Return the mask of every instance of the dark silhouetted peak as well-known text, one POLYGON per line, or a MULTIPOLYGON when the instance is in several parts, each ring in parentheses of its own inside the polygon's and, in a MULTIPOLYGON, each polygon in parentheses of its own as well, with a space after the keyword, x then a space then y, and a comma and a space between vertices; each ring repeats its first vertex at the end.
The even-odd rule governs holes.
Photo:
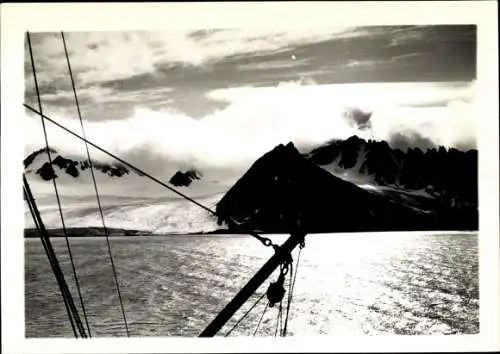
MULTIPOLYGON (((24 159, 24 166, 25 168, 29 167, 36 157, 43 153, 47 154, 47 148, 42 148, 40 149, 35 151, 29 155, 24 159)), ((53 149, 49 147, 48 151, 51 153, 56 153, 56 150, 53 149)))
MULTIPOLYGON (((92 167, 106 174, 111 177, 121 177, 125 175, 130 173, 130 172, 127 167, 119 163, 108 163, 92 162, 92 167)), ((87 159, 85 166, 88 166, 85 168, 90 168, 90 164, 87 159)))
POLYGON ((423 152, 419 147, 409 148, 407 154, 411 156, 416 156, 420 157, 423 156, 424 153, 423 152))
POLYGON ((192 169, 185 172, 177 171, 171 178, 169 182, 173 185, 178 187, 183 186, 187 187, 191 184, 193 180, 198 180, 201 178, 201 174, 197 171, 192 169))
POLYGON ((216 212, 219 218, 219 223, 231 221, 243 224, 245 228, 269 232, 289 232, 297 228, 299 219, 301 227, 308 232, 332 232, 398 230, 411 229, 419 223, 424 226, 425 222, 420 215, 403 206, 397 205, 352 184, 334 176, 319 167, 300 154, 292 144, 278 146, 258 159, 217 204, 216 212))
POLYGON ((365 141, 356 136, 343 141, 339 140, 329 142, 311 151, 306 157, 319 166, 334 164, 343 169, 353 169, 357 164, 361 167, 354 172, 373 177, 373 182, 380 185, 392 185, 413 190, 428 190, 440 198, 447 198, 450 202, 458 200, 477 205, 477 166, 478 160, 477 150, 462 151, 455 148, 446 149, 444 146, 427 148, 423 150, 419 146, 410 147, 404 150, 394 149, 387 141, 365 141))
POLYGON ((75 160, 68 158, 66 158, 59 154, 54 159, 53 155, 58 154, 56 150, 49 148, 51 154, 52 166, 50 165, 48 156, 47 149, 43 148, 36 151, 24 159, 25 171, 26 173, 30 173, 34 170, 36 170, 36 174, 40 175, 45 180, 50 180, 58 177, 55 168, 56 167, 60 170, 59 177, 63 172, 75 178, 79 176, 81 172, 87 169, 91 166, 96 170, 106 174, 111 177, 120 177, 129 174, 129 170, 123 165, 118 163, 102 163, 93 161, 91 165, 90 160, 75 160), (42 159, 42 154, 46 154, 40 162, 35 163, 36 167, 32 164, 39 155, 42 159), (31 166, 33 168, 26 169, 31 166))
POLYGON ((71 164, 65 169, 66 173, 67 173, 73 177, 77 177, 79 176, 79 172, 77 168, 76 167, 77 163, 73 163, 75 164, 71 164))
POLYGON ((345 140, 345 143, 351 146, 359 146, 359 144, 363 142, 364 144, 364 139, 359 138, 357 135, 354 135, 345 140))
POLYGON ((90 167, 90 164, 88 160, 83 160, 85 161, 80 161, 80 168, 82 171, 85 170, 90 167))
POLYGON ((326 165, 332 163, 337 160, 338 166, 347 169, 353 168, 356 164, 360 155, 360 151, 365 147, 366 142, 362 139, 355 135, 346 140, 333 140, 322 146, 311 151, 308 156, 314 163, 321 165, 326 165))
POLYGON ((331 163, 336 160, 340 153, 340 145, 344 142, 340 140, 332 140, 320 147, 312 150, 307 156, 315 163, 319 165, 326 165, 331 163))
POLYGON ((341 158, 339 162, 339 166, 345 169, 351 169, 356 165, 362 145, 364 145, 365 141, 357 136, 355 135, 347 139, 344 143, 340 145, 340 152, 341 158))
POLYGON ((52 162, 52 164, 57 166, 61 169, 64 169, 66 173, 67 173, 73 177, 77 177, 79 176, 79 172, 76 167, 79 163, 70 159, 63 158, 62 156, 58 155, 52 162))
POLYGON ((66 159, 59 155, 54 159, 53 158, 52 163, 62 169, 67 167, 67 166, 73 162, 72 160, 66 159))
POLYGON ((42 167, 37 170, 36 173, 40 175, 43 180, 48 181, 57 178, 58 176, 56 175, 54 170, 50 163, 47 162, 43 164, 42 167))

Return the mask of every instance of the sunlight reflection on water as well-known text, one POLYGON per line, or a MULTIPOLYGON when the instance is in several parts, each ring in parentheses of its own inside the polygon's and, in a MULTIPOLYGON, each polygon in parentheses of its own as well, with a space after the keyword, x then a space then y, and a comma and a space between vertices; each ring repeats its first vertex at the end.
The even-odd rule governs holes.
MULTIPOLYGON (((360 334, 465 334, 478 333, 479 321, 477 233, 395 233, 308 235, 299 266, 288 327, 288 335, 324 334, 331 335, 360 334)), ((131 334, 135 336, 197 336, 215 316, 272 254, 271 250, 249 236, 214 236, 126 237, 111 238, 111 242, 131 334)), ((125 332, 104 238, 75 238, 70 240, 93 336, 124 336, 125 332)), ((39 240, 25 240, 26 252, 26 337, 71 337, 72 333, 57 286, 39 240)), ((230 335, 252 335, 265 306, 263 300, 230 335)), ((75 298, 77 298, 64 239, 54 239, 53 243, 75 298)), ((273 336, 276 329, 277 307, 266 311, 257 336, 273 336)), ((267 288, 269 282, 278 278, 276 271, 219 334, 224 334, 267 288)), ((287 236, 271 236, 274 242, 282 243, 287 236)), ((296 260, 298 250, 292 254, 296 260)))

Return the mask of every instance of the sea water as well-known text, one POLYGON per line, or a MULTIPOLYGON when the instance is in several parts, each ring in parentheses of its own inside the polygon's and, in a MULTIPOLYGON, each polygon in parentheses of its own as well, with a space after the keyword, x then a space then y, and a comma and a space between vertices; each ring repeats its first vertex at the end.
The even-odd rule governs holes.
MULTIPOLYGON (((473 334, 479 331, 479 310, 477 233, 411 233, 308 234, 297 268, 298 248, 293 252, 294 268, 297 273, 289 314, 287 335, 296 336, 311 334, 337 335, 354 334, 378 335, 383 334, 426 335, 441 334, 473 334)), ((274 252, 272 248, 264 246, 251 236, 237 235, 190 236, 164 236, 112 237, 110 241, 127 321, 131 336, 197 336, 274 252)), ((93 337, 126 336, 125 328, 105 238, 69 238, 90 330, 93 337)), ((73 337, 72 331, 58 287, 39 239, 25 239, 25 311, 26 337, 73 337)), ((253 336, 275 336, 280 306, 266 308, 265 297, 232 332, 230 336, 253 336)), ((51 239, 76 303, 80 305, 64 239, 51 239)), ((277 270, 222 329, 218 335, 224 335, 278 276, 277 270)), ((270 238, 278 244, 283 243, 287 235, 275 235, 270 238)), ((288 290, 288 276, 284 285, 288 290)))

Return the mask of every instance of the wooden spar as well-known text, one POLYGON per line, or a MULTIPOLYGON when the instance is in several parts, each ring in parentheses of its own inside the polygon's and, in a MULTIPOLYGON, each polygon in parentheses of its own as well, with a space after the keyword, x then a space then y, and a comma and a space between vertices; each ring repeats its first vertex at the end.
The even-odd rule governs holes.
POLYGON ((25 175, 23 174, 24 191, 25 197, 36 226, 39 232, 42 243, 49 259, 49 261, 58 284, 67 310, 69 319, 72 326, 75 337, 78 337, 76 330, 74 326, 75 324, 81 337, 86 338, 87 336, 78 312, 73 300, 63 273, 58 261, 47 231, 44 225, 25 175))
POLYGON ((288 239, 280 246, 278 247, 276 252, 248 282, 230 302, 225 307, 205 329, 198 337, 213 337, 227 322, 262 284, 294 249, 298 245, 303 242, 306 233, 292 233, 288 239))

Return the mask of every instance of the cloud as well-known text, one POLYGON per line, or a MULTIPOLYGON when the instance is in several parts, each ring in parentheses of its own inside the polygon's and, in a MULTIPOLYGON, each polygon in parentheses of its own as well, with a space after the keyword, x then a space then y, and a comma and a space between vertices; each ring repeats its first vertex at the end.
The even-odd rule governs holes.
POLYGON ((396 61, 407 60, 411 58, 413 59, 414 58, 420 57, 426 55, 423 53, 419 53, 415 52, 417 53, 411 53, 400 55, 395 56, 391 58, 391 61, 396 61))
MULTIPOLYGON (((86 87, 88 88, 78 89, 77 92, 78 98, 85 99, 92 99, 93 101, 97 101, 105 99, 113 94, 116 95, 112 88, 105 88, 96 86, 86 87)), ((57 102, 63 100, 69 100, 74 101, 74 95, 73 91, 69 90, 58 90, 54 93, 44 93, 40 95, 42 102, 57 102)))
MULTIPOLYGON (((79 85, 88 85, 120 79, 124 79, 139 75, 155 73, 160 65, 181 65, 199 66, 212 62, 236 56, 263 53, 272 53, 296 46, 336 38, 349 38, 367 35, 366 31, 357 31, 350 28, 333 27, 331 28, 316 28, 274 29, 264 28, 212 31, 200 31, 174 30, 166 32, 73 32, 65 34, 72 67, 79 85)), ((49 84, 54 80, 67 78, 67 65, 60 33, 35 33, 31 34, 40 85, 49 84)), ((32 87, 31 70, 27 70, 26 85, 32 87)), ((26 68, 29 67, 29 55, 25 55, 26 68)))
POLYGON ((360 109, 355 107, 353 108, 349 107, 344 111, 343 116, 348 122, 350 124, 356 127, 361 130, 370 130, 372 125, 370 119, 373 112, 366 112, 360 109))
MULTIPOLYGON (((174 104, 175 100, 174 89, 167 87, 154 87, 137 90, 120 91, 109 87, 92 86, 77 89, 77 95, 81 113, 84 119, 96 120, 111 119, 119 119, 129 114, 138 106, 146 106, 150 108, 156 108, 174 104)), ((66 113, 68 117, 77 117, 77 112, 74 94, 71 88, 58 89, 53 92, 44 93, 40 95, 43 106, 45 107, 49 106, 54 110, 55 106, 58 114, 66 113)), ((37 99, 35 94, 29 93, 25 99, 27 103, 33 106, 37 106, 37 99)))
POLYGON ((466 102, 459 100, 450 100, 446 105, 440 106, 417 107, 401 106, 383 109, 375 111, 371 119, 373 135, 383 140, 401 143, 403 139, 409 144, 415 144, 421 147, 443 146, 464 149, 475 148, 477 139, 477 117, 475 111, 475 101, 466 102))
POLYGON ((426 26, 410 26, 412 27, 405 28, 401 30, 394 31, 391 37, 392 37, 391 41, 389 46, 397 46, 409 44, 413 42, 419 41, 424 38, 427 33, 426 28, 426 26))
POLYGON ((407 62, 411 59, 423 56, 423 53, 411 53, 409 54, 399 55, 392 57, 388 59, 366 60, 351 60, 344 64, 337 65, 336 69, 362 70, 366 69, 370 69, 384 65, 385 66, 391 65, 398 66, 402 65, 401 62, 407 62))
POLYGON ((263 70, 282 69, 299 67, 308 64, 312 61, 311 57, 306 59, 296 60, 297 59, 283 60, 277 60, 262 62, 243 64, 236 66, 240 70, 263 70))
POLYGON ((475 101, 467 102, 457 99, 455 100, 450 100, 446 105, 438 107, 423 107, 417 109, 418 115, 410 109, 406 108, 398 114, 407 117, 399 122, 390 127, 383 138, 389 142, 391 146, 405 150, 410 147, 418 147, 423 150, 430 148, 439 146, 452 147, 462 150, 477 149, 477 121, 475 113, 475 101))
MULTIPOLYGON (((452 98, 451 92, 455 91, 458 98, 463 85, 397 84, 303 85, 289 81, 274 87, 253 88, 249 87, 213 90, 205 94, 210 98, 227 102, 227 106, 197 120, 181 112, 168 109, 156 110, 138 108, 126 119, 85 123, 86 134, 91 141, 120 156, 135 156, 134 160, 138 166, 147 170, 150 163, 161 169, 172 165, 205 169, 234 169, 245 170, 251 162, 278 144, 293 141, 297 146, 308 147, 323 143, 333 138, 345 139, 355 134, 363 138, 392 141, 400 141, 402 136, 408 136, 415 141, 422 137, 437 145, 462 147, 472 145, 476 139, 476 119, 473 108, 474 103, 452 98), (441 90, 447 91, 450 97, 448 104, 440 107, 409 107, 404 104, 418 100, 418 93, 422 94, 427 90, 433 92, 441 90), (357 107, 360 111, 373 112, 370 119, 372 129, 361 129, 360 124, 350 124, 344 117, 346 107, 357 107), (151 153, 151 160, 141 158, 151 153)), ((59 150, 78 155, 83 153, 83 144, 70 135, 47 123, 50 145, 59 150)), ((25 123, 27 150, 38 148, 44 144, 39 118, 27 117, 25 123)), ((48 115, 77 133, 81 131, 78 121, 58 112, 45 111, 48 115)), ((106 156, 97 153, 96 158, 108 160, 106 156)))
POLYGON ((436 145, 430 138, 422 136, 418 131, 397 131, 389 136, 388 142, 391 147, 395 149, 399 149, 406 152, 409 148, 413 148, 417 147, 424 151, 430 148, 436 147, 436 145))
POLYGON ((380 63, 380 61, 366 60, 350 60, 349 62, 343 65, 341 65, 341 68, 348 68, 348 69, 364 67, 369 67, 380 63))

